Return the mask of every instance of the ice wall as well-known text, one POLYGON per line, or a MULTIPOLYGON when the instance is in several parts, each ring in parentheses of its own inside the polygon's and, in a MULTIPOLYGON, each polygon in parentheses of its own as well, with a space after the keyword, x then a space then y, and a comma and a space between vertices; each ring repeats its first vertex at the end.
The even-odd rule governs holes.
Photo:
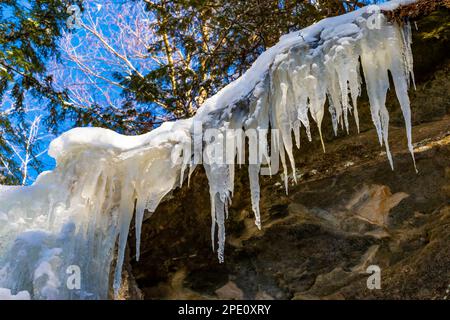
MULTIPOLYGON (((144 212, 153 212, 165 195, 182 184, 199 164, 204 166, 209 182, 212 220, 211 237, 220 261, 224 260, 225 222, 234 187, 234 170, 237 163, 248 162, 252 203, 256 226, 261 227, 259 212, 259 174, 263 160, 274 154, 281 160, 286 187, 289 171, 295 172, 293 146, 300 147, 300 130, 302 126, 310 140, 310 118, 317 125, 321 137, 321 123, 325 112, 330 112, 334 130, 349 130, 352 115, 359 129, 357 99, 361 92, 362 74, 365 80, 372 117, 380 143, 385 145, 389 162, 393 165, 388 143, 389 114, 385 104, 390 71, 405 120, 408 147, 412 154, 410 106, 407 91, 412 80, 411 31, 408 24, 401 27, 388 21, 372 6, 345 15, 323 20, 305 29, 283 36, 278 44, 261 55, 243 76, 206 101, 194 118, 165 124, 143 136, 123 136, 106 129, 94 128, 77 128, 65 133, 51 143, 49 154, 58 161, 55 170, 41 174, 34 185, 26 187, 0 187, 0 297, 29 297, 36 299, 102 299, 108 297, 111 267, 115 265, 113 288, 117 294, 121 281, 121 274, 128 234, 134 217, 138 260, 141 228, 144 212), (74 287, 73 277, 79 268, 81 287, 74 287), (276 129, 279 135, 272 139, 269 149, 269 129, 276 129), (256 136, 246 135, 249 131, 256 132, 256 136), (248 142, 248 155, 243 151, 248 142)), ((385 3, 380 9, 390 10, 407 1, 385 3)))

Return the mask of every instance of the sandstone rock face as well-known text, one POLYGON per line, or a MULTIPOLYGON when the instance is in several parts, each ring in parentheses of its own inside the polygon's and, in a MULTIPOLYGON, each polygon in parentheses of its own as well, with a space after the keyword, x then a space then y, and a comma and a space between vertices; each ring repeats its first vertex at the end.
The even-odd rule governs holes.
POLYGON ((370 186, 364 185, 354 195, 346 206, 346 209, 354 213, 354 216, 375 225, 382 226, 387 226, 388 224, 389 213, 391 209, 397 206, 404 198, 409 197, 407 193, 399 192, 393 195, 388 187, 383 185, 372 185, 370 186))
MULTIPOLYGON (((392 91, 386 104, 391 113, 390 143, 393 154, 395 170, 391 170, 371 124, 365 94, 359 106, 363 133, 357 135, 354 124, 349 136, 341 132, 337 138, 333 136, 331 127, 324 127, 327 152, 322 152, 317 132, 313 133, 316 138, 311 144, 304 139, 296 155, 298 184, 290 183, 287 196, 280 176, 261 178, 261 198, 262 230, 255 228, 252 214, 246 167, 236 173, 236 189, 227 224, 227 245, 225 251, 225 263, 219 264, 210 244, 210 207, 207 181, 204 172, 197 168, 189 187, 176 190, 144 224, 142 232, 141 262, 131 260, 130 271, 145 299, 242 299, 352 299, 356 298, 423 299, 444 299, 450 282, 450 105, 449 10, 441 9, 418 19, 413 41, 417 89, 410 92, 413 114, 413 134, 418 172, 416 173, 406 146, 406 139, 400 109, 392 91), (367 289, 367 267, 376 264, 380 269, 381 289, 367 289)), ((134 239, 129 238, 130 254, 134 255, 134 239)))

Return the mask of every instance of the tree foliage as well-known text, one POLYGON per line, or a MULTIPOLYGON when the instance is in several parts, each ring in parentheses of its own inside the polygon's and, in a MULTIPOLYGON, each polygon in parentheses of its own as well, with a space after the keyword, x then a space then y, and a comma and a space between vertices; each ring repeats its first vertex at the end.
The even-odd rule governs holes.
POLYGON ((21 171, 15 157, 17 150, 24 146, 25 140, 23 134, 28 129, 27 112, 30 106, 26 105, 26 98, 28 94, 40 100, 44 99, 54 116, 61 113, 58 108, 63 100, 64 93, 55 91, 52 85, 52 77, 45 74, 46 68, 45 63, 48 58, 57 52, 57 41, 61 31, 63 22, 67 16, 65 12, 66 5, 61 0, 29 1, 3 0, 0 6, 0 97, 2 104, 0 111, 0 165, 7 174, 10 181, 15 182, 19 180, 21 171))

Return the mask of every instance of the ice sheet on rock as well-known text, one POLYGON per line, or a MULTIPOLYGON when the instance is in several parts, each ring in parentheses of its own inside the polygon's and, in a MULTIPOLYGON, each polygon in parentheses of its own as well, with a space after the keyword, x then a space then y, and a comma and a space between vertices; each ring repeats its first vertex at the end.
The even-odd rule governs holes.
MULTIPOLYGON (((0 266, 6 270, 0 278, 0 287, 8 288, 15 292, 26 290, 36 299, 77 299, 81 298, 100 299, 108 298, 110 269, 113 258, 117 256, 114 288, 117 292, 121 280, 121 267, 136 200, 139 199, 139 209, 154 211, 161 199, 177 185, 183 161, 175 164, 174 146, 190 143, 189 121, 164 126, 159 130, 140 137, 125 137, 104 129, 94 128, 74 129, 52 142, 49 152, 57 159, 57 167, 52 171, 40 175, 34 185, 21 188, 8 188, 0 192, 0 210, 7 216, 8 224, 0 226, 0 243, 11 244, 0 248, 0 266), (83 286, 80 290, 70 290, 65 286, 66 270, 71 265, 80 266, 83 286)), ((140 222, 135 232, 140 235, 140 222)), ((139 215, 142 222, 142 211, 139 215)))
MULTIPOLYGON (((293 147, 300 147, 301 133, 311 139, 310 118, 316 123, 324 150, 321 124, 326 112, 330 113, 334 131, 343 130, 349 132, 352 124, 349 117, 353 116, 359 131, 357 99, 360 94, 363 73, 369 99, 371 114, 380 142, 385 145, 389 162, 393 165, 388 142, 389 114, 385 104, 390 71, 405 121, 408 145, 412 157, 411 115, 407 91, 412 80, 411 30, 408 25, 402 28, 382 18, 378 29, 369 28, 367 7, 345 15, 326 19, 309 27, 282 37, 279 43, 262 54, 244 75, 207 100, 194 118, 164 124, 148 134, 132 137, 121 135, 109 130, 97 128, 77 128, 65 133, 51 143, 49 154, 57 160, 57 166, 53 171, 42 173, 34 184, 28 187, 0 187, 0 289, 0 297, 25 297, 24 290, 34 299, 108 299, 110 268, 116 258, 113 287, 116 294, 120 288, 126 245, 133 218, 136 237, 136 258, 139 259, 141 228, 145 213, 152 213, 169 192, 182 184, 187 172, 189 177, 203 153, 203 164, 208 178, 211 204, 211 239, 220 261, 224 261, 225 239, 225 222, 233 194, 235 164, 248 163, 252 208, 257 226, 261 228, 259 174, 263 164, 268 164, 272 173, 275 168, 269 157, 274 152, 281 160, 287 193, 289 170, 296 181, 293 147), (71 291, 66 286, 67 268, 74 265, 81 269, 82 287, 71 291), (279 129, 279 135, 271 137, 271 148, 268 143, 268 129, 279 129), (246 142, 249 151, 246 156, 246 142)), ((381 5, 381 9, 391 10, 410 0, 391 2, 381 5)))
POLYGON ((22 291, 16 294, 17 295, 12 294, 10 289, 0 288, 0 300, 30 300, 30 294, 26 291, 22 291))

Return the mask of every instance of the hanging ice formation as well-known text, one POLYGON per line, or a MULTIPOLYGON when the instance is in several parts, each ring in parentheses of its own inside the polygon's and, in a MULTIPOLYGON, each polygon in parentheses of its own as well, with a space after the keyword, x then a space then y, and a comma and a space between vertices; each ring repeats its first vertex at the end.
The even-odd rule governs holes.
MULTIPOLYGON (((267 129, 278 129, 280 134, 271 151, 278 148, 286 180, 289 165, 294 173, 293 144, 299 145, 300 128, 304 127, 311 140, 308 113, 320 130, 326 99, 335 132, 341 127, 348 131, 350 125, 349 114, 353 115, 358 128, 357 98, 361 91, 361 65, 369 98, 372 118, 381 144, 385 145, 390 165, 392 160, 388 144, 388 129, 389 115, 385 105, 386 94, 389 87, 388 69, 391 73, 406 125, 408 147, 412 155, 410 107, 407 92, 412 76, 411 32, 408 24, 403 27, 389 22, 381 15, 367 7, 345 15, 323 20, 303 30, 283 36, 278 44, 262 54, 245 74, 205 102, 194 118, 165 124, 143 136, 124 136, 101 128, 76 128, 65 133, 51 143, 49 154, 58 161, 55 170, 42 173, 31 187, 0 187, 0 285, 2 296, 9 294, 36 299, 75 299, 104 298, 108 296, 110 270, 113 257, 117 257, 114 286, 116 294, 121 284, 121 273, 129 230, 134 214, 138 260, 141 226, 145 211, 153 212, 166 194, 184 182, 186 168, 191 174, 200 156, 199 147, 204 146, 203 163, 208 177, 211 198, 212 240, 218 239, 218 257, 223 261, 227 208, 233 192, 234 163, 242 161, 245 141, 240 134, 230 135, 226 129, 260 129, 258 139, 249 139, 249 157, 255 159, 249 167, 252 207, 259 227, 259 173, 262 161, 254 152, 268 156, 267 129), (222 137, 227 139, 226 162, 216 147, 222 137), (205 129, 215 129, 216 137, 206 136, 205 129), (76 286, 76 276, 81 276, 81 288, 76 286)), ((383 3, 381 9, 390 10, 409 1, 383 3)))

